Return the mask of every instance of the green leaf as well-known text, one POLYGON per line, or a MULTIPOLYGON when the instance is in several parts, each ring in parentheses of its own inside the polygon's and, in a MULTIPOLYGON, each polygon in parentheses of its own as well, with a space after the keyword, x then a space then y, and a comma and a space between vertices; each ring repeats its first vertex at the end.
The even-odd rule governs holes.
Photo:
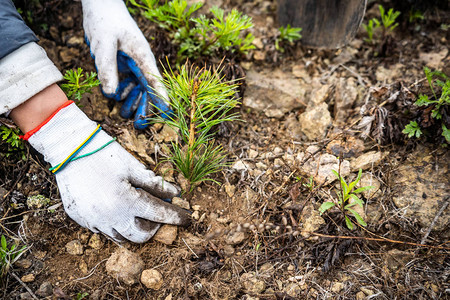
POLYGON ((353 230, 354 226, 350 219, 346 216, 345 215, 345 220, 347 227, 351 230, 353 230))
POLYGON ((354 194, 352 194, 350 195, 354 202, 352 203, 356 203, 362 208, 363 208, 363 204, 364 202, 354 194))
POLYGON ((356 184, 360 181, 362 174, 362 169, 360 168, 357 176, 356 180, 355 180, 349 184, 349 194, 352 191, 356 184))
POLYGON ((6 251, 8 250, 7 245, 6 239, 4 235, 2 235, 1 238, 1 245, 2 249, 6 251))
POLYGON ((356 219, 359 224, 365 227, 366 225, 367 227, 367 224, 358 213, 354 210, 350 208, 346 209, 351 212, 356 219))
POLYGON ((358 194, 376 187, 372 186, 365 186, 360 188, 359 188, 352 192, 355 194, 358 194))
POLYGON ((320 215, 322 215, 322 214, 336 205, 334 202, 326 202, 322 203, 322 204, 319 209, 320 215))
POLYGON ((442 123, 442 127, 443 133, 442 131, 442 136, 444 136, 448 144, 449 143, 450 145, 450 129, 446 129, 448 128, 443 124, 442 123))
POLYGON ((407 126, 406 124, 405 129, 401 132, 408 136, 408 138, 414 137, 418 138, 421 136, 422 132, 419 126, 416 121, 411 121, 407 126))

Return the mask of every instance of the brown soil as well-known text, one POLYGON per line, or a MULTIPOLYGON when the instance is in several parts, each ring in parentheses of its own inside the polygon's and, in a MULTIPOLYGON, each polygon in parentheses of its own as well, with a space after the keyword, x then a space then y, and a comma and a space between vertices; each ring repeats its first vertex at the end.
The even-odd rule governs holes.
MULTIPOLYGON (((416 24, 407 24, 406 19, 392 35, 375 47, 363 42, 366 34, 362 28, 349 48, 357 54, 344 64, 354 72, 342 67, 333 69, 332 63, 344 50, 330 51, 307 49, 298 44, 287 46, 284 55, 273 48, 274 29, 266 27, 276 18, 274 1, 222 1, 225 8, 237 7, 254 18, 256 37, 264 43, 263 59, 254 59, 255 51, 245 58, 230 59, 229 77, 239 78, 244 69, 278 68, 288 73, 297 65, 305 66, 310 77, 323 79, 327 76, 352 77, 364 84, 364 96, 371 89, 389 85, 383 100, 399 90, 401 100, 378 107, 371 107, 376 124, 385 124, 382 131, 371 130, 369 138, 364 140, 363 153, 370 150, 390 152, 379 165, 369 168, 371 172, 381 183, 380 196, 366 199, 369 206, 380 212, 380 217, 364 229, 348 230, 339 211, 324 215, 324 222, 311 238, 294 233, 304 220, 306 207, 318 208, 323 201, 333 196, 333 184, 317 185, 312 191, 305 186, 308 177, 300 163, 293 164, 283 158, 284 152, 298 153, 313 145, 319 147, 319 153, 333 153, 332 144, 352 148, 352 140, 361 140, 361 129, 356 128, 363 99, 345 112, 344 123, 335 122, 325 138, 310 142, 303 138, 293 138, 289 128, 290 121, 305 111, 305 107, 296 108, 278 120, 246 107, 240 108, 242 122, 222 128, 219 140, 229 152, 230 161, 261 162, 268 166, 262 175, 251 175, 247 172, 225 169, 214 178, 224 185, 207 183, 195 188, 193 192, 185 195, 192 207, 198 204, 200 219, 185 229, 180 228, 175 244, 168 246, 152 240, 142 245, 127 243, 122 245, 140 255, 147 268, 157 268, 164 277, 163 287, 155 292, 139 283, 129 287, 106 274, 105 262, 119 245, 102 236, 103 247, 97 251, 87 245, 92 233, 76 224, 66 216, 61 205, 55 211, 27 209, 26 197, 39 193, 50 199, 50 206, 60 202, 56 183, 45 162, 31 147, 27 146, 27 160, 18 160, 13 156, 3 157, 0 166, 0 232, 29 246, 23 257, 33 263, 29 269, 14 267, 10 271, 19 277, 34 273, 35 279, 24 284, 35 293, 43 282, 51 282, 54 294, 46 299, 80 299, 82 293, 88 293, 87 299, 378 299, 450 299, 449 223, 440 231, 431 230, 426 242, 428 246, 447 246, 446 250, 380 240, 385 239, 419 244, 428 229, 413 218, 406 218, 392 201, 396 183, 391 180, 396 170, 417 147, 430 153, 436 168, 444 168, 449 156, 448 148, 442 148, 443 139, 438 135, 419 141, 406 139, 401 131, 411 118, 427 115, 422 111, 413 111, 411 115, 405 115, 419 93, 427 93, 420 55, 448 48, 449 30, 444 31, 440 25, 450 23, 449 11, 431 10, 426 13, 426 20, 416 24), (245 240, 231 247, 226 239, 246 222, 257 226, 245 231, 245 240), (75 256, 66 252, 66 243, 79 239, 85 248, 83 255, 75 256), (249 157, 249 149, 260 153, 274 152, 276 146, 284 151, 265 159, 249 157), (252 289, 257 285, 242 274, 253 272, 265 286, 264 290, 252 289), (375 76, 380 65, 389 70, 384 80, 391 85, 381 83, 375 76), (275 224, 266 230, 258 230, 258 225, 264 222, 275 224)), ((49 56, 61 70, 80 67, 88 71, 95 71, 88 47, 83 43, 67 46, 69 38, 83 38, 81 4, 74 1, 48 1, 35 15, 33 26, 49 56)), ((136 136, 141 133, 134 130, 130 121, 121 119, 116 112, 121 104, 108 101, 98 91, 82 99, 83 110, 92 118, 104 124, 104 129, 118 136, 125 130, 136 136)), ((139 16, 139 24, 150 41, 157 58, 162 60, 167 54, 172 61, 176 52, 162 32, 158 31, 156 39, 149 39, 156 28, 139 16)), ((27 290, 12 276, 7 276, 0 294, 3 299, 20 299, 27 290)), ((448 51, 439 66, 446 74, 450 74, 448 51)), ((333 99, 327 99, 333 119, 336 115, 333 99)), ((377 11, 370 8, 363 23, 377 11)), ((143 132, 152 141, 152 129, 143 132)))

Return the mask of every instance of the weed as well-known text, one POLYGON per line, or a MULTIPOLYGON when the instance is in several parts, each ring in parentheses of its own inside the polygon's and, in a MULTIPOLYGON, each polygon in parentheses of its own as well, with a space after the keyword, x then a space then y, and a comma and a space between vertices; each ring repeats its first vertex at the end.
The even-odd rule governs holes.
POLYGON ((353 190, 358 182, 360 181, 362 174, 361 168, 358 173, 357 177, 354 181, 349 184, 347 184, 345 180, 339 173, 332 169, 332 171, 340 181, 340 191, 337 192, 338 198, 337 202, 335 201, 330 201, 322 203, 319 209, 320 214, 322 214, 336 205, 344 215, 346 225, 351 231, 354 227, 354 225, 349 217, 349 212, 361 226, 367 226, 367 225, 360 215, 351 207, 358 205, 363 209, 364 202, 356 195, 375 187, 371 186, 366 186, 353 190), (350 202, 350 197, 354 201, 350 202))
POLYGON ((80 300, 85 299, 88 295, 89 297, 89 293, 85 292, 83 293, 79 292, 79 294, 78 292, 75 298, 76 300, 80 300))
POLYGON ((19 249, 17 248, 17 244, 15 243, 11 246, 9 246, 4 235, 1 235, 0 242, 0 279, 2 279, 8 272, 10 268, 20 257, 24 252, 26 248, 26 246, 24 246, 19 249))
POLYGON ((92 93, 92 88, 99 86, 100 82, 97 78, 97 73, 93 72, 87 72, 83 74, 83 69, 79 67, 76 71, 72 70, 67 70, 64 76, 64 78, 68 83, 61 84, 61 87, 66 94, 68 98, 73 98, 78 104, 81 99, 83 94, 88 93, 92 93))
POLYGON ((374 36, 377 28, 381 28, 382 30, 381 40, 385 40, 387 33, 393 31, 399 24, 395 22, 401 13, 398 11, 394 11, 391 7, 386 14, 385 8, 381 5, 379 5, 380 16, 381 20, 376 18, 369 20, 367 25, 363 23, 363 26, 366 31, 369 37, 365 39, 367 42, 372 44, 374 40, 374 36))
POLYGON ((419 20, 424 20, 425 18, 423 13, 419 10, 415 10, 411 9, 409 12, 409 17, 408 19, 409 23, 414 23, 418 21, 419 20))
POLYGON ((282 53, 286 50, 280 45, 284 42, 287 42, 292 43, 302 38, 302 36, 300 33, 302 29, 297 27, 291 27, 288 23, 287 27, 283 27, 283 26, 279 28, 279 35, 276 39, 275 42, 275 46, 276 50, 282 52, 282 53))
POLYGON ((20 131, 18 128, 6 126, 7 125, 0 125, 0 133, 2 141, 6 144, 6 151, 2 154, 9 158, 12 154, 16 154, 24 160, 26 159, 25 152, 25 145, 24 141, 20 139, 20 131))
POLYGON ((169 102, 174 112, 167 120, 158 115, 149 121, 154 122, 163 122, 179 132, 180 139, 172 144, 172 150, 167 160, 174 164, 176 168, 191 184, 191 189, 203 181, 215 181, 209 177, 228 165, 225 160, 226 156, 224 149, 219 145, 215 145, 214 138, 214 130, 220 123, 237 120, 237 113, 230 113, 230 110, 239 105, 239 101, 234 97, 237 84, 233 81, 224 81, 220 74, 221 66, 216 72, 209 69, 202 69, 184 64, 175 74, 172 69, 164 70, 165 77, 162 81, 169 92, 169 102))
POLYGON ((308 178, 308 182, 307 183, 303 183, 303 186, 307 187, 310 191, 313 191, 315 187, 314 183, 314 179, 313 176, 311 176, 308 178))
MULTIPOLYGON (((428 67, 424 67, 425 75, 432 93, 431 99, 428 95, 421 94, 414 104, 420 107, 425 106, 425 107, 432 106, 431 114, 431 118, 438 120, 442 120, 442 114, 445 108, 450 106, 450 78, 441 71, 431 71, 428 67), (437 93, 438 89, 440 89, 441 93, 439 97, 437 93)), ((410 138, 414 136, 417 138, 421 137, 422 132, 419 124, 415 121, 411 121, 402 132, 410 138)), ((442 125, 442 136, 444 136, 448 144, 450 144, 449 131, 443 122, 442 125)))
POLYGON ((143 15, 150 20, 158 24, 161 28, 165 29, 178 47, 178 62, 187 58, 196 59, 203 56, 210 56, 219 51, 228 51, 242 53, 246 54, 250 49, 254 49, 252 42, 254 38, 250 33, 244 35, 244 31, 253 26, 251 18, 241 13, 234 9, 229 13, 225 14, 224 10, 214 6, 209 11, 211 18, 203 15, 194 18, 193 14, 204 5, 201 3, 195 3, 189 6, 187 0, 174 0, 167 2, 163 5, 159 5, 157 0, 150 0, 142 1, 144 4, 139 4, 134 0, 128 0, 131 4, 144 10, 143 15))

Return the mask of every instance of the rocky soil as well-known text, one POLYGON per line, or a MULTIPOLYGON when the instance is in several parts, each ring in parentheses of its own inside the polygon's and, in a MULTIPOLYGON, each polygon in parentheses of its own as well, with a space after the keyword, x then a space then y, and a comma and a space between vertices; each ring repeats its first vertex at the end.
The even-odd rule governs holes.
MULTIPOLYGON (((419 94, 429 92, 423 71, 425 65, 450 75, 449 34, 450 11, 435 9, 425 12, 425 20, 410 25, 405 17, 389 39, 374 47, 364 41, 366 34, 362 28, 350 45, 338 50, 317 50, 305 48, 299 43, 287 45, 285 53, 277 52, 273 46, 277 26, 275 1, 205 1, 207 5, 217 4, 227 9, 236 7, 253 18, 256 49, 243 59, 226 61, 230 65, 236 65, 247 75, 240 113, 243 121, 221 128, 218 138, 229 153, 230 166, 214 178, 223 184, 204 184, 174 200, 175 204, 192 211, 193 224, 187 229, 164 225, 152 240, 142 245, 128 243, 118 244, 101 235, 84 230, 65 215, 54 180, 42 158, 27 146, 26 160, 3 156, 0 165, 0 232, 28 246, 22 258, 13 266, 0 291, 2 299, 394 299, 450 299, 450 199, 450 153, 442 138, 407 139, 401 131, 409 121, 407 112, 414 109, 413 103, 419 94), (351 230, 347 229, 342 213, 336 209, 320 216, 318 209, 322 203, 336 199, 340 185, 331 171, 337 171, 351 182, 360 169, 364 170, 359 187, 370 185, 376 188, 363 192, 364 208, 358 211, 368 225, 351 230)), ((142 132, 134 130, 131 122, 119 117, 120 104, 109 101, 97 90, 81 99, 82 109, 93 119, 97 121, 137 158, 171 182, 182 184, 179 174, 166 164, 156 166, 162 151, 175 137, 175 133, 165 126, 157 124, 142 132)), ((32 24, 49 56, 61 70, 79 67, 91 71, 95 70, 83 37, 80 2, 50 0, 36 15, 32 24)), ((174 53, 168 43, 149 21, 136 16, 158 59, 174 53), (152 39, 153 33, 162 39, 152 39)), ((377 6, 371 1, 364 22, 376 15, 377 6)))

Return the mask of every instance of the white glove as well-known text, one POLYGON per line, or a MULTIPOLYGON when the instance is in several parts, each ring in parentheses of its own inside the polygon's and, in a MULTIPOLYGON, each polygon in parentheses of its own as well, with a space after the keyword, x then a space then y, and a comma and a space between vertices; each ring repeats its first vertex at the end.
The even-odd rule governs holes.
POLYGON ((130 15, 125 5, 123 0, 82 0, 83 14, 83 24, 86 37, 90 44, 91 53, 95 56, 95 63, 98 70, 99 79, 102 84, 102 89, 105 94, 116 94, 118 91, 119 78, 118 73, 117 52, 122 51, 134 60, 148 82, 163 99, 167 99, 167 92, 159 80, 161 76, 158 70, 154 56, 147 41, 135 22, 130 15))
MULTIPOLYGON (((56 173, 56 179, 64 206, 68 215, 79 224, 95 232, 101 232, 119 241, 126 239, 138 243, 145 242, 155 234, 161 223, 166 223, 178 225, 189 225, 190 217, 187 211, 159 199, 172 198, 178 194, 177 188, 150 171, 117 143, 113 142, 96 153, 68 163, 63 169, 56 173)), ((44 155, 45 160, 53 166, 58 165, 94 131, 97 125, 86 116, 75 104, 71 103, 57 112, 52 118, 34 133, 28 133, 28 141, 36 150, 44 155)), ((94 151, 112 139, 105 131, 100 131, 93 138, 76 156, 82 155, 94 151)))

